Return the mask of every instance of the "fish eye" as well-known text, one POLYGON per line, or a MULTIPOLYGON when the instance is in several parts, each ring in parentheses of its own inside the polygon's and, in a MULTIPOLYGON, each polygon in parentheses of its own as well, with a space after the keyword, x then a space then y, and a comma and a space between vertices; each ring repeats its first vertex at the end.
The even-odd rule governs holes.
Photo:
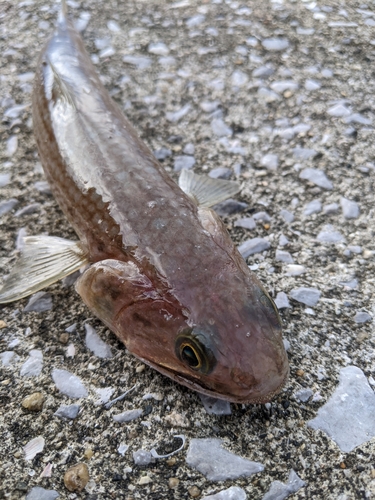
POLYGON ((177 357, 186 365, 191 369, 206 374, 210 373, 213 369, 216 363, 216 361, 211 350, 205 341, 203 334, 197 333, 192 329, 185 330, 177 336, 176 340, 175 349, 177 357))
POLYGON ((201 360, 199 355, 194 348, 190 345, 186 344, 182 344, 180 348, 181 357, 183 361, 189 365, 192 369, 198 370, 201 366, 202 365, 201 360))

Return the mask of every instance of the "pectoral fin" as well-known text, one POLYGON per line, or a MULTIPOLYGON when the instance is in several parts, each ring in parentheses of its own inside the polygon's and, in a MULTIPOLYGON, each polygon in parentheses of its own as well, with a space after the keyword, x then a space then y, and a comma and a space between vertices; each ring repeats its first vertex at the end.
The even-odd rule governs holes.
POLYGON ((215 179, 205 176, 198 175, 193 172, 186 169, 182 169, 179 179, 179 184, 180 188, 200 206, 206 207, 210 207, 231 197, 238 193, 240 189, 240 184, 234 181, 228 181, 220 179, 215 179))
POLYGON ((24 247, 22 251, 21 257, 0 290, 0 303, 6 303, 21 299, 38 291, 74 272, 84 265, 88 263, 86 255, 79 242, 75 242, 56 237, 45 236, 31 237, 24 238, 24 247))

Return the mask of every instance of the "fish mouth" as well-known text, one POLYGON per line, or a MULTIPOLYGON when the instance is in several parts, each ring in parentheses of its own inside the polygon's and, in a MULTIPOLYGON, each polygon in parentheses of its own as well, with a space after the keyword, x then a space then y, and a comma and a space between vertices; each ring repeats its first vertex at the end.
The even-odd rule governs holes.
POLYGON ((279 394, 288 381, 289 375, 289 367, 280 384, 275 389, 263 396, 239 396, 228 394, 223 394, 211 389, 204 385, 199 383, 195 380, 181 374, 172 369, 158 365, 146 359, 136 355, 136 357, 146 364, 168 377, 182 385, 201 394, 233 403, 254 404, 264 404, 269 402, 278 394, 279 394))

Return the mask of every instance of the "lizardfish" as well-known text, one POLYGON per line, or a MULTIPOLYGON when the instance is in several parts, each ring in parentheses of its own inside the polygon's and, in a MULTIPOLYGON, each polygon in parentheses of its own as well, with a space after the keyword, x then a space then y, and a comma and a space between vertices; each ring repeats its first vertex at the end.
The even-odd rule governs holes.
POLYGON ((109 327, 135 356, 174 380, 201 393, 235 402, 263 403, 269 400, 282 389, 288 375, 288 362, 282 339, 280 319, 274 302, 240 255, 219 217, 210 207, 239 192, 239 185, 235 182, 212 179, 183 170, 178 185, 169 177, 109 95, 96 73, 79 35, 67 18, 66 6, 63 2, 56 29, 39 56, 32 97, 34 132, 42 165, 54 195, 79 237, 79 243, 48 236, 26 237, 24 253, 0 292, 0 302, 4 303, 23 298, 81 268, 87 266, 76 284, 76 289, 89 309, 109 327))

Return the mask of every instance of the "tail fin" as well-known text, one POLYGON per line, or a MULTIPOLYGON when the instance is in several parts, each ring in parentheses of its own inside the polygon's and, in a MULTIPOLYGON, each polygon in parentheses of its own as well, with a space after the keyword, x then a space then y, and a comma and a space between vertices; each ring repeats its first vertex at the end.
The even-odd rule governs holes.
POLYGON ((67 21, 68 9, 66 0, 61 0, 61 6, 58 18, 58 25, 65 25, 67 21))

